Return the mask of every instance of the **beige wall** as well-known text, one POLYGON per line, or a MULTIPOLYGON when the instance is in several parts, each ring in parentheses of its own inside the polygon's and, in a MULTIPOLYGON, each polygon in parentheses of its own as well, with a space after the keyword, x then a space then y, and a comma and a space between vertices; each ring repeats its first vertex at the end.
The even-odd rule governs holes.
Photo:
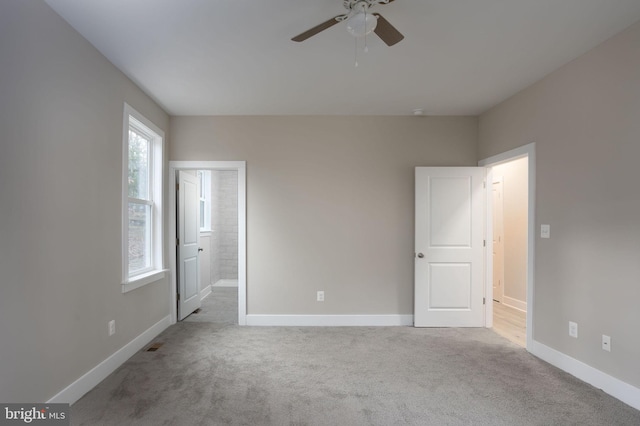
POLYGON ((479 158, 484 158, 532 142, 536 142, 536 233, 541 223, 551 225, 551 239, 536 238, 534 312, 534 339, 635 386, 640 386, 640 340, 637 335, 640 324, 640 283, 640 188, 636 171, 640 153, 640 22, 628 29, 481 116, 479 124, 479 158), (612 336, 612 353, 601 350, 601 334, 612 336), (569 320, 579 323, 579 339, 568 337, 569 320))
POLYGON ((472 117, 171 117, 170 160, 247 160, 248 314, 413 314, 414 186, 414 166, 476 165, 477 119, 472 117), (326 300, 323 304, 315 301, 317 290, 324 290, 326 300))
POLYGON ((527 247, 528 203, 528 161, 525 157, 493 167, 492 172, 494 177, 502 177, 503 195, 503 221, 504 243, 504 294, 505 298, 502 302, 518 308, 523 308, 521 304, 514 304, 514 300, 526 304, 527 292, 526 284, 527 276, 527 247))
POLYGON ((168 284, 166 280, 125 294, 121 292, 121 192, 123 103, 127 102, 164 130, 168 130, 168 116, 42 1, 1 1, 0 4, 0 191, 0 402, 43 402, 49 399, 169 313, 168 284), (108 337, 107 321, 116 320, 116 335, 108 337))

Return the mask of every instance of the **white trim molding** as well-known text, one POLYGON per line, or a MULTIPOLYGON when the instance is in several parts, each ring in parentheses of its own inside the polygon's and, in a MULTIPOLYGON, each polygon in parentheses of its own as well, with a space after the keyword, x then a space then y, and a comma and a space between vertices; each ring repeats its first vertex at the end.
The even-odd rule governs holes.
POLYGON ((68 386, 50 399, 46 403, 66 403, 73 404, 108 376, 150 342, 163 331, 171 325, 171 317, 168 315, 162 319, 103 361, 68 386))
POLYGON ((201 300, 203 300, 212 293, 212 286, 211 284, 207 284, 200 292, 200 296, 201 300))
POLYGON ((221 279, 216 282, 217 283, 212 284, 213 287, 238 287, 238 280, 236 279, 221 279))
POLYGON ((636 409, 640 410, 640 389, 618 379, 584 363, 534 340, 532 346, 527 348, 532 354, 564 371, 618 399, 636 409))
POLYGON ((247 325, 254 326, 324 326, 328 327, 343 326, 413 326, 413 315, 246 315, 247 325))
POLYGON ((504 297, 503 295, 503 304, 510 307, 526 313, 527 311, 527 306, 526 302, 513 298, 510 297, 505 295, 504 297))
POLYGON ((147 284, 162 280, 166 275, 169 270, 167 269, 163 269, 161 270, 155 270, 148 273, 137 276, 135 278, 123 283, 122 286, 122 292, 125 293, 141 287, 147 284))

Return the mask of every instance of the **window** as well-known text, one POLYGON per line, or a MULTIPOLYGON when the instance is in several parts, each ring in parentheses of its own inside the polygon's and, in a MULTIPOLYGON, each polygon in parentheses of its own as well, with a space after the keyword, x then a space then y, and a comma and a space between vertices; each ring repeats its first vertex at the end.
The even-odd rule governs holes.
POLYGON ((163 132, 131 107, 125 103, 124 121, 123 180, 123 292, 129 291, 162 278, 164 274, 162 256, 162 176, 163 132))
POLYGON ((198 176, 200 180, 200 232, 211 231, 211 170, 198 170, 198 176))

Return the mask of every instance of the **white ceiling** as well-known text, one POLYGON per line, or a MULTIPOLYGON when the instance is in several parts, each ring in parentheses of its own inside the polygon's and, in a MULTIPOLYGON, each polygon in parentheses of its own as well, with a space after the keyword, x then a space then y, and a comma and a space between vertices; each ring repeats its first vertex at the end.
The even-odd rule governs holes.
POLYGON ((495 105, 640 19, 640 0, 400 0, 374 8, 405 35, 405 40, 389 48, 374 35, 368 37, 369 53, 358 52, 359 67, 354 67, 355 42, 341 23, 301 43, 290 41, 292 37, 344 11, 340 0, 47 0, 45 1, 119 68, 172 115, 327 115, 408 115, 416 108, 422 108, 427 115, 476 115, 495 105))

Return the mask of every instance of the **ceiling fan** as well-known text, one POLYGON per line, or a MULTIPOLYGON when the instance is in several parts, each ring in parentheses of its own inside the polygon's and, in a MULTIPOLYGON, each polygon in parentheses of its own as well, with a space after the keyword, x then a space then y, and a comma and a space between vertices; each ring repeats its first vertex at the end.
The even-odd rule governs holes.
POLYGON ((344 0, 343 5, 347 11, 347 13, 336 16, 292 38, 292 41, 301 42, 331 27, 339 22, 347 21, 347 29, 353 36, 358 37, 367 35, 372 31, 389 46, 393 46, 405 37, 383 17, 378 13, 371 13, 370 8, 379 4, 388 4, 395 0, 344 0))

